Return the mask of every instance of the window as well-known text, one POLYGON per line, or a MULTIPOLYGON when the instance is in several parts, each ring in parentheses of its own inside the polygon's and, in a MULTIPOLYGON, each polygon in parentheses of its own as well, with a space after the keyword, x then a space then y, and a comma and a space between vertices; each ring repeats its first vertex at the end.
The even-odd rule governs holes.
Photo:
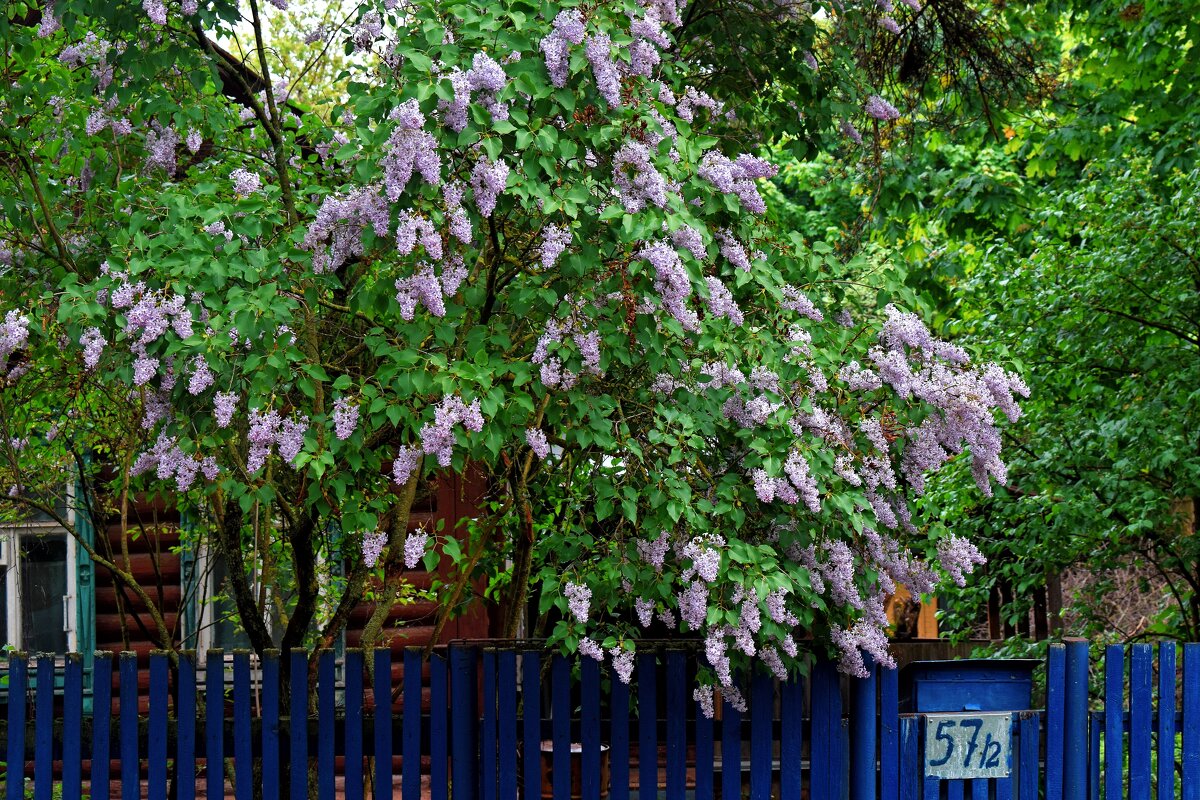
MULTIPOLYGON (((0 641, 12 648, 30 653, 52 653, 61 655, 79 648, 77 564, 77 544, 74 538, 47 516, 40 514, 29 520, 0 527, 0 573, 4 577, 0 589, 0 641)), ((65 497, 62 511, 70 522, 73 514, 65 497)))

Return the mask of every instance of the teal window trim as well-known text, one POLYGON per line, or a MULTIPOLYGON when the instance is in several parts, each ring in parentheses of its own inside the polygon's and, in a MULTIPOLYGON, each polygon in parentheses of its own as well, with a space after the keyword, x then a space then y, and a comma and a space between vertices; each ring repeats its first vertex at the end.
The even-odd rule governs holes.
MULTIPOLYGON (((93 669, 96 641, 95 626, 96 618, 95 595, 95 566, 85 547, 76 545, 76 632, 77 650, 83 657, 84 713, 90 713, 92 708, 93 669)), ((82 480, 76 480, 74 495, 74 526, 79 539, 90 547, 95 548, 96 535, 82 480)))

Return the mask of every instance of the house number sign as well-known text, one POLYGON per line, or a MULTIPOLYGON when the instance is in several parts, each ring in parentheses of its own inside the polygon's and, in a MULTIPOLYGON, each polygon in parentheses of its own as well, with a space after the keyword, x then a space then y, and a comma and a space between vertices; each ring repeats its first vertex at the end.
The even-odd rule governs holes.
POLYGON ((973 714, 926 714, 925 719, 925 776, 946 779, 1000 778, 1009 776, 1011 769, 1011 715, 1007 713, 977 713, 973 714))

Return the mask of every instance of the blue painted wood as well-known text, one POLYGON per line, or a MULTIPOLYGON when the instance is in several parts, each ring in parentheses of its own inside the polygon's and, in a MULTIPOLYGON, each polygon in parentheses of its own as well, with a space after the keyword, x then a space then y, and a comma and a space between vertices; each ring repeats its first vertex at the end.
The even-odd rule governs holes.
POLYGON ((540 770, 541 748, 541 716, 540 654, 536 651, 525 651, 522 657, 522 689, 521 693, 523 708, 523 798, 541 797, 541 774, 540 770))
POLYGON ((119 741, 121 796, 122 800, 140 800, 140 766, 138 727, 139 718, 138 699, 138 668, 136 652, 122 652, 119 656, 119 741))
POLYGON ((1037 800, 1039 783, 1040 732, 1041 728, 1039 712, 1028 711, 1020 714, 1018 724, 1019 748, 1017 756, 1017 800, 1037 800))
POLYGON ((960 780, 948 780, 946 783, 946 796, 947 800, 964 800, 964 796, 965 782, 960 780))
POLYGON ((475 800, 478 786, 477 699, 477 654, 473 647, 453 647, 449 649, 450 664, 451 716, 451 766, 455 800, 475 800))
POLYGON ((919 717, 907 716, 899 719, 899 747, 897 792, 898 800, 920 800, 920 776, 919 717))
POLYGON ((1152 645, 1142 643, 1131 646, 1129 780, 1128 797, 1132 800, 1148 800, 1151 796, 1151 738, 1153 709, 1152 704, 1152 645))
POLYGON ((289 759, 289 789, 291 798, 306 798, 308 790, 308 681, 307 654, 301 650, 290 650, 287 655, 289 659, 289 723, 288 727, 289 759))
POLYGON ((850 682, 850 800, 876 800, 876 785, 877 715, 876 711, 877 693, 877 667, 868 654, 863 660, 869 675, 865 678, 852 678, 850 682))
POLYGON ((24 653, 10 653, 8 660, 8 735, 6 759, 6 800, 24 800, 25 739, 26 727, 26 699, 28 688, 28 662, 24 653))
POLYGON ((420 800, 421 788, 421 704, 423 661, 420 648, 407 648, 403 654, 402 741, 403 752, 402 771, 402 792, 403 800, 420 800))
POLYGON ((949 786, 950 782, 943 783, 940 779, 933 777, 922 777, 923 796, 924 800, 942 800, 942 785, 949 786))
POLYGON ((1063 784, 1065 715, 1066 667, 1066 647, 1060 644, 1052 644, 1049 648, 1047 663, 1047 710, 1044 727, 1046 739, 1045 756, 1045 800, 1064 800, 1063 784))
POLYGON ((166 800, 168 791, 167 778, 168 712, 169 688, 168 684, 169 670, 168 655, 164 652, 155 652, 150 655, 148 740, 147 747, 147 800, 166 800))
POLYGON ((34 711, 35 735, 34 800, 51 800, 53 792, 54 720, 54 663, 53 656, 46 654, 39 654, 36 659, 35 674, 36 681, 34 711))
MULTIPOLYGON (((113 666, 111 653, 106 651, 96 651, 93 657, 92 755, 90 779, 90 792, 93 800, 109 800, 110 796, 112 681, 113 666)), ((18 677, 13 671, 13 661, 11 656, 9 663, 10 672, 9 730, 18 730, 13 725, 14 697, 24 697, 23 681, 19 692, 14 682, 18 677)), ((12 747, 17 736, 11 736, 9 741, 8 764, 21 763, 21 759, 14 760, 12 747)), ((24 743, 22 738, 19 745, 23 752, 24 743)), ((23 710, 22 723, 19 729, 23 731, 23 710)))
POLYGON ((611 800, 628 800, 630 783, 629 758, 629 686, 611 675, 610 682, 611 688, 610 771, 611 785, 610 794, 611 800))
POLYGON ((1158 748, 1156 789, 1158 800, 1174 800, 1175 796, 1176 732, 1176 648, 1173 642, 1161 642, 1159 646, 1158 723, 1157 742, 1158 748))
POLYGON ((444 656, 435 652, 430 659, 430 774, 431 800, 448 800, 448 689, 447 664, 444 656))
POLYGON ((1182 743, 1181 796, 1182 800, 1200 800, 1200 643, 1189 643, 1184 645, 1182 743))
POLYGON ((497 791, 497 721, 496 652, 492 649, 485 649, 482 654, 483 668, 483 700, 480 757, 480 800, 495 800, 497 791))
POLYGON ((264 800, 278 800, 281 786, 280 734, 280 682, 281 668, 279 651, 271 649, 264 652, 262 664, 262 689, 261 693, 262 713, 261 747, 262 751, 262 784, 264 800))
POLYGON ((1124 756, 1124 647, 1120 645, 1110 645, 1105 649, 1104 720, 1104 775, 1105 797, 1110 798, 1120 798, 1122 793, 1124 756))
POLYGON ((897 800, 899 789, 899 692, 898 669, 878 667, 877 671, 879 687, 879 796, 880 800, 897 800))
POLYGON ((1086 800, 1088 785, 1088 759, 1089 737, 1088 706, 1088 671, 1089 667, 1088 642, 1081 640, 1072 640, 1067 643, 1064 721, 1064 758, 1063 795, 1065 800, 1086 800))
MULTIPOLYGON (((804 690, 802 679, 795 675, 781 685, 780 731, 780 800, 800 800, 802 793, 802 756, 803 734, 804 690)), ((700 757, 697 751, 697 764, 700 757)))
POLYGON ((638 653, 636 674, 637 686, 638 714, 639 800, 657 800, 658 780, 657 694, 656 655, 652 652, 638 653))
POLYGON ((552 658, 551 675, 551 704, 552 738, 551 783, 555 800, 559 798, 571 798, 571 742, 570 727, 571 705, 570 665, 563 656, 555 654, 552 658))
POLYGON ((345 800, 364 800, 364 767, 363 720, 364 692, 364 654, 360 648, 347 649, 345 656, 344 670, 345 740, 345 769, 346 777, 344 789, 345 800))
POLYGON ((254 778, 252 766, 253 756, 253 749, 251 719, 251 697, 249 652, 236 649, 233 653, 233 753, 235 764, 235 800, 253 800, 254 786, 254 778))
MULTIPOLYGON (((318 654, 318 671, 317 698, 318 718, 322 723, 335 720, 336 708, 336 668, 334 651, 325 648, 318 654)), ((334 800, 336 795, 335 786, 335 737, 332 730, 317 737, 317 770, 318 782, 317 793, 319 800, 334 800)))
POLYGON ((517 664, 516 653, 509 648, 500 652, 498 659, 498 721, 499 729, 498 760, 499 780, 498 795, 500 800, 516 800, 518 788, 518 765, 517 664))
POLYGON ((995 800, 1012 800, 1017 764, 1016 752, 1018 747, 1019 725, 1019 713, 1012 713, 1010 724, 1010 757, 1009 764, 1010 772, 1008 777, 995 779, 994 784, 994 794, 995 800))
MULTIPOLYGON (((176 710, 177 729, 176 740, 176 770, 178 778, 176 782, 176 800, 195 800, 196 787, 195 782, 196 767, 195 756, 195 743, 197 715, 196 696, 196 655, 194 651, 189 650, 180 653, 178 662, 176 710)), ((264 800, 277 800, 274 796, 264 795, 264 800)))
POLYGON ((583 657, 580 664, 581 696, 580 700, 581 718, 581 788, 582 800, 599 800, 601 792, 600 773, 601 769, 600 668, 599 662, 589 657, 583 657))
POLYGON ((835 665, 827 661, 820 661, 814 666, 812 681, 812 735, 810 767, 812 797, 841 798, 844 785, 844 766, 846 753, 842 743, 840 679, 835 665))
POLYGON ((740 798, 742 783, 742 714, 723 698, 722 702, 721 741, 721 798, 740 798))
POLYGON ((391 651, 387 648, 376 648, 373 652, 374 744, 375 769, 374 780, 374 800, 389 800, 393 795, 392 734, 391 719, 391 651))
MULTIPOLYGON (((677 649, 666 653, 666 721, 667 725, 666 756, 666 800, 684 800, 686 789, 687 728, 688 688, 685 654, 677 649)), ((771 687, 768 680, 768 692, 771 687)))
POLYGON ((206 652, 205 671, 205 760, 206 794, 208 800, 224 800, 224 776, 222 767, 224 756, 224 738, 223 733, 224 711, 224 658, 223 651, 218 649, 210 649, 206 652))
POLYGON ((751 681, 750 714, 750 800, 770 800, 771 792, 772 752, 772 733, 774 709, 773 696, 774 684, 770 677, 764 673, 756 671, 751 681))
POLYGON ((82 656, 76 652, 66 656, 64 679, 63 720, 63 753, 62 794, 63 800, 80 800, 82 795, 82 766, 83 756, 81 730, 82 726, 82 701, 83 671, 82 656))

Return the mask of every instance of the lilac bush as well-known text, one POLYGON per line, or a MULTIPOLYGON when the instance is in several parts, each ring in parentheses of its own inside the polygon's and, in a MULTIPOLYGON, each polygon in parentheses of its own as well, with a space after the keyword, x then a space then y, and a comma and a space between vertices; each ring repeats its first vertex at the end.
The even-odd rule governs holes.
MULTIPOLYGON (((215 540, 237 548, 256 510, 271 509, 284 553, 327 548, 332 523, 352 554, 346 583, 305 584, 287 635, 300 642, 319 602, 332 609, 318 641, 329 641, 373 569, 391 578, 446 549, 470 576, 496 541, 517 574, 539 565, 533 584, 512 581, 516 610, 529 590, 557 615, 549 637, 566 650, 605 660, 628 681, 641 628, 661 624, 702 641, 710 679, 736 700, 736 668, 752 661, 781 676, 797 666, 800 640, 815 637, 838 649, 844 670, 860 672, 864 652, 887 664, 885 596, 902 584, 916 594, 932 591, 943 573, 959 581, 980 559, 968 541, 922 526, 910 509, 931 474, 959 455, 971 459, 980 490, 1005 477, 996 413, 1015 420, 1021 379, 935 338, 919 318, 896 307, 856 309, 857 323, 825 291, 842 266, 824 249, 771 226, 767 201, 774 164, 719 134, 737 116, 695 84, 672 46, 683 4, 669 0, 535 10, 523 1, 366 5, 329 36, 357 52, 354 75, 329 119, 292 109, 269 76, 233 104, 205 82, 183 108, 118 55, 134 44, 196 35, 196 26, 228 26, 221 12, 151 2, 125 32, 85 30, 90 3, 61 0, 53 6, 66 24, 32 44, 74 94, 38 113, 58 115, 75 143, 57 169, 87 171, 103 227, 68 213, 73 195, 56 197, 57 244, 10 220, 0 236, 54 287, 40 295, 4 278, 0 355, 10 431, 62 456, 62 435, 95 422, 85 396, 52 397, 56 383, 22 378, 14 357, 42 372, 64 365, 131 409, 121 442, 143 485, 166 489, 212 524, 215 540), (405 528, 418 482, 435 471, 486 470, 500 502, 485 509, 466 545, 405 528), (151 99, 139 106, 120 87, 139 79, 151 99)), ((29 486, 37 453, 0 468, 4 485, 29 486)), ((891 121, 899 112, 873 95, 865 114, 891 121)))

